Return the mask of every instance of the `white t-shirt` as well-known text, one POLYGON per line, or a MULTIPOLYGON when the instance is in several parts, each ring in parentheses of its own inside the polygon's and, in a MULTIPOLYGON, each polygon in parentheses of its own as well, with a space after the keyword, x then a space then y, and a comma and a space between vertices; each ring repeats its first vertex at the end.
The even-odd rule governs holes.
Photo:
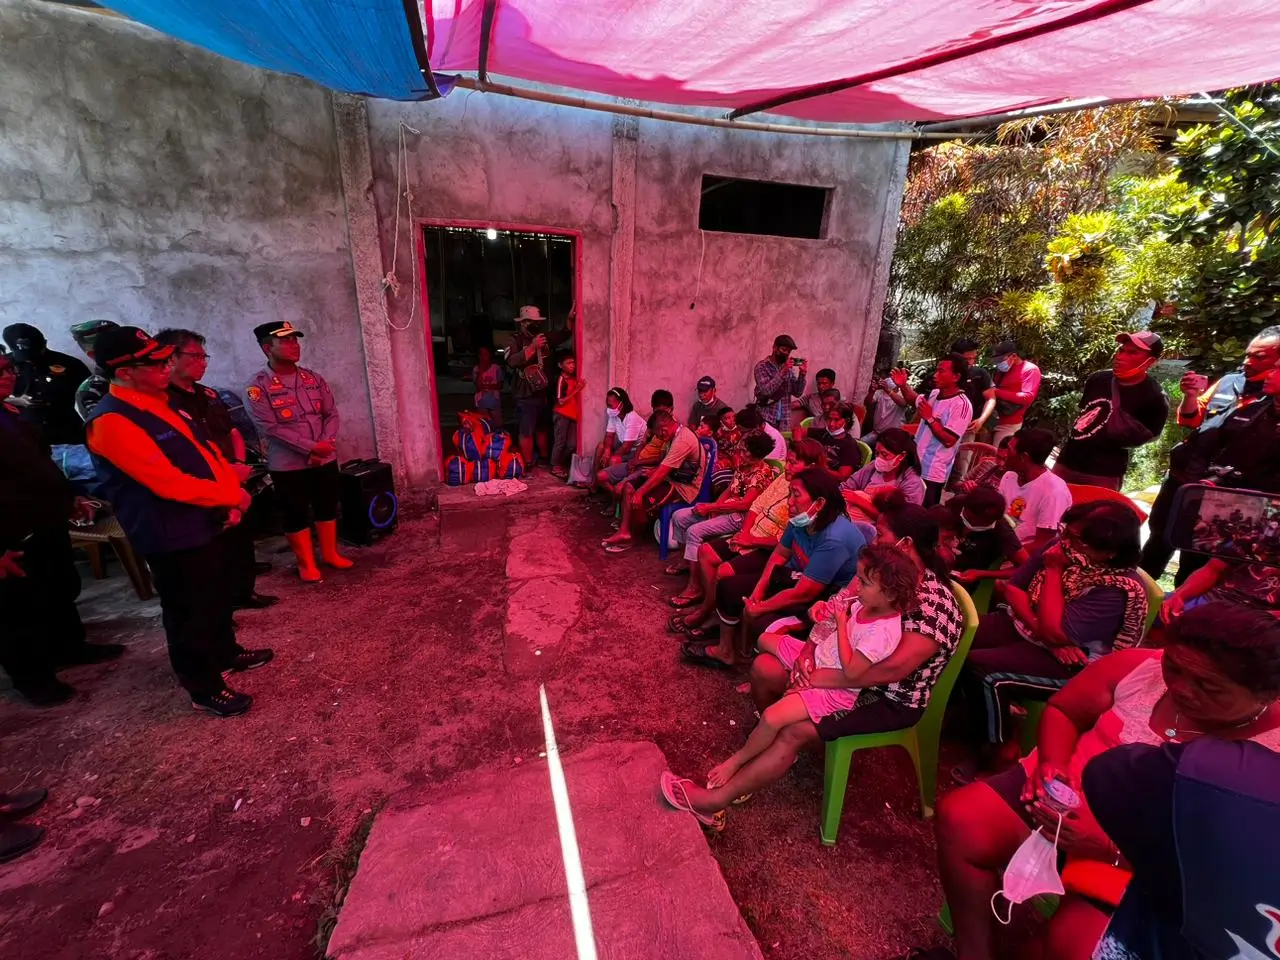
MULTIPOLYGON (((860 622, 861 604, 855 599, 850 605, 849 638, 852 647, 874 664, 891 655, 902 639, 902 619, 900 615, 886 617, 860 622)), ((817 669, 843 669, 839 654, 838 635, 833 611, 830 620, 816 625, 810 635, 810 640, 815 643, 814 661, 817 669)), ((833 599, 832 603, 840 603, 845 601, 833 599)))
POLYGON ((638 442, 644 437, 647 427, 645 419, 633 410, 620 419, 611 413, 607 415, 606 434, 615 434, 617 447, 627 442, 638 442))
POLYGON ((1072 497, 1066 482, 1047 469, 1041 476, 1024 485, 1019 484, 1016 472, 1011 471, 1004 473, 997 490, 1005 498, 1007 515, 1014 526, 1020 541, 1026 543, 1033 541, 1038 529, 1056 529, 1062 516, 1072 504, 1072 497))
POLYGON ((787 455, 787 444, 785 439, 779 431, 771 424, 766 421, 762 427, 763 432, 773 440, 774 446, 767 459, 785 460, 787 455))
POLYGON ((944 428, 955 434, 957 442, 950 447, 945 446, 928 425, 921 421, 917 430, 917 451, 921 464, 921 474, 924 481, 944 483, 948 480, 959 449, 960 441, 973 418, 972 404, 963 391, 951 398, 939 399, 939 390, 934 389, 927 398, 932 407, 934 416, 944 428))
POLYGON ((898 405, 887 391, 882 387, 876 390, 872 399, 874 409, 873 424, 873 431, 877 434, 889 429, 902 426, 905 422, 908 411, 907 407, 898 405))

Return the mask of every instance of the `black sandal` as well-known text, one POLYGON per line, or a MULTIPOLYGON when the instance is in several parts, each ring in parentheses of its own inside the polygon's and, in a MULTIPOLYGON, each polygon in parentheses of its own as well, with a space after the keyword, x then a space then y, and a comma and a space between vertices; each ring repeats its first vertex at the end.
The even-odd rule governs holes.
POLYGON ((685 635, 690 628, 686 625, 684 615, 677 614, 669 618, 667 625, 669 632, 679 635, 685 635))
POLYGON ((691 640, 699 642, 712 641, 718 640, 719 636, 720 625, 716 624, 709 627, 686 627, 684 632, 691 640))
POLYGON ((670 606, 676 609, 684 609, 702 604, 703 598, 699 597, 691 598, 678 593, 669 598, 669 602, 670 606))
POLYGON ((687 641, 681 644, 682 658, 689 663, 727 672, 736 670, 736 665, 728 663, 707 653, 710 645, 687 641))

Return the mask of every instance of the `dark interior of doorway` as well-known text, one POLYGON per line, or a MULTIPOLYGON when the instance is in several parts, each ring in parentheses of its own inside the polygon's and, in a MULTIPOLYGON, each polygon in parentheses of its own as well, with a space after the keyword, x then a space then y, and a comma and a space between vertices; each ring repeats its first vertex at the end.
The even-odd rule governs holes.
MULTIPOLYGON (((425 273, 443 457, 456 453, 451 437, 458 425, 458 412, 475 408, 473 374, 481 346, 491 349, 495 363, 502 364, 504 351, 516 327, 516 317, 521 306, 535 306, 541 311, 547 331, 564 328, 575 298, 575 237, 540 232, 445 226, 424 227, 425 273)), ((508 430, 516 426, 510 376, 505 376, 503 387, 503 418, 508 430)))

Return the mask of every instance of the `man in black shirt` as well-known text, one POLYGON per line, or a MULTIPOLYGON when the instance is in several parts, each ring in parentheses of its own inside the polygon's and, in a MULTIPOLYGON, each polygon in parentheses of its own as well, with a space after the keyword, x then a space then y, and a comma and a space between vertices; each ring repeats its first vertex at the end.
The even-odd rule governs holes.
MULTIPOLYGON (((71 487, 50 456, 50 450, 33 425, 22 419, 17 408, 0 402, 0 550, 0 666, 9 675, 17 691, 36 706, 60 704, 72 698, 75 689, 56 678, 56 671, 67 666, 104 662, 122 655, 124 648, 118 644, 88 645, 76 605, 81 586, 69 536, 69 522, 75 506, 71 487)), ((15 388, 16 368, 11 358, 0 353, 0 396, 9 396, 15 388)))
POLYGON ((48 349, 46 337, 36 328, 26 323, 16 323, 4 328, 3 339, 12 353, 17 373, 17 381, 11 402, 20 408, 22 419, 39 427, 46 442, 52 445, 73 445, 86 443, 83 423, 75 411, 75 390, 91 375, 88 367, 77 358, 48 349))
MULTIPOLYGON (((203 425, 219 450, 240 474, 242 483, 249 477, 244 440, 233 422, 229 411, 215 390, 198 382, 206 370, 209 357, 205 350, 205 338, 196 332, 182 329, 165 329, 155 339, 163 345, 175 347, 170 373, 169 393, 171 406, 203 425)), ((228 528, 221 536, 229 556, 234 608, 239 609, 261 609, 277 603, 278 597, 257 593, 255 586, 257 569, 251 525, 242 522, 228 528)))
POLYGON ((1116 335, 1118 345, 1110 370, 1096 372, 1085 380, 1081 407, 1070 436, 1053 471, 1069 483, 1086 484, 1119 490, 1130 460, 1130 451, 1155 439, 1162 431, 1169 414, 1169 403, 1161 386, 1147 372, 1158 361, 1163 349, 1161 338, 1150 330, 1116 335))
POLYGON ((826 429, 808 431, 805 438, 816 440, 827 450, 827 467, 842 481, 849 478, 862 464, 862 453, 855 438, 849 432, 849 426, 856 423, 856 411, 851 403, 841 401, 826 414, 826 429))

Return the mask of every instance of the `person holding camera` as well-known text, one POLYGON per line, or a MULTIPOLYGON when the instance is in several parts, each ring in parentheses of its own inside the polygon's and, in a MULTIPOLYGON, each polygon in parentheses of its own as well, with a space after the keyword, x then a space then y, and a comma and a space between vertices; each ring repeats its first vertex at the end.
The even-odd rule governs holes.
POLYGON ((771 355, 756 364, 753 373, 755 395, 759 411, 766 421, 780 431, 790 430, 791 398, 803 396, 807 372, 807 360, 791 357, 797 345, 792 337, 783 333, 775 338, 771 355))

